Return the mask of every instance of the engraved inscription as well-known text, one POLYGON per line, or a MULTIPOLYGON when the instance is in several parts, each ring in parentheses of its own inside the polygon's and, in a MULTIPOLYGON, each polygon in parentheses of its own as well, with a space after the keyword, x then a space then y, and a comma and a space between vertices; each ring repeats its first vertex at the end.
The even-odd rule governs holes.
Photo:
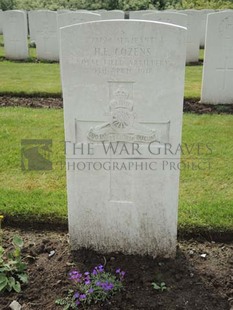
MULTIPOLYGON (((170 54, 161 54, 159 50, 154 50, 154 44, 159 41, 162 45, 165 44, 164 38, 160 36, 158 32, 155 37, 130 37, 124 35, 112 38, 103 36, 86 38, 91 48, 84 53, 75 45, 73 41, 69 42, 70 58, 66 61, 73 65, 81 66, 87 72, 100 76, 107 76, 109 75, 114 76, 120 74, 128 75, 135 74, 139 74, 148 75, 160 69, 167 68, 173 68, 175 71, 176 63, 170 61, 174 57, 170 54)), ((178 59, 181 55, 177 55, 178 59)))
POLYGON ((109 112, 108 114, 109 118, 109 122, 95 127, 90 129, 88 133, 88 139, 92 141, 99 142, 106 141, 115 142, 119 141, 124 142, 143 142, 141 143, 156 141, 157 139, 156 131, 140 124, 136 121, 135 114, 133 110, 134 106, 133 100, 133 86, 134 82, 109 82, 109 112))
POLYGON ((225 17, 219 26, 219 31, 223 36, 225 38, 232 38, 233 36, 233 21, 232 17, 226 17, 226 19, 225 17))

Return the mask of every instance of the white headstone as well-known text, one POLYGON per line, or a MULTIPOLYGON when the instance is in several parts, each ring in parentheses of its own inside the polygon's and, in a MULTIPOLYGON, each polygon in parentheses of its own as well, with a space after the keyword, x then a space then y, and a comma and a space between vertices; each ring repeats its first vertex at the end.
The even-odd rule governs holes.
POLYGON ((57 10, 57 14, 62 14, 72 12, 68 9, 59 9, 61 10, 57 10))
POLYGON ((55 61, 59 60, 59 48, 58 33, 57 14, 56 12, 43 10, 44 11, 39 11, 35 12, 34 16, 35 24, 35 32, 36 50, 38 59, 46 60, 55 61))
POLYGON ((99 21, 70 26, 61 29, 61 71, 64 103, 68 198, 70 242, 73 249, 84 247, 106 252, 117 251, 142 254, 174 256, 176 247, 179 170, 170 165, 179 165, 179 153, 176 152, 174 160, 170 163, 171 153, 165 151, 166 147, 176 150, 181 138, 185 59, 185 28, 167 24, 145 21, 99 21))
POLYGON ((98 20, 102 19, 101 18, 100 14, 97 14, 89 12, 71 12, 69 13, 59 14, 58 17, 58 26, 59 28, 75 24, 80 23, 98 20))
POLYGON ((29 29, 30 41, 36 42, 35 41, 35 34, 36 30, 35 15, 38 11, 29 11, 28 13, 28 17, 29 29))
POLYGON ((4 33, 3 32, 3 12, 4 11, 0 10, 0 34, 4 33))
POLYGON ((145 14, 152 13, 156 12, 158 10, 141 10, 137 11, 130 11, 129 16, 130 19, 143 19, 143 15, 145 14))
POLYGON ((185 10, 180 12, 188 15, 187 30, 187 43, 186 62, 189 63, 194 62, 198 62, 199 58, 200 36, 201 38, 201 22, 202 16, 200 12, 201 11, 193 10, 185 10))
POLYGON ((5 57, 9 59, 22 60, 28 58, 28 52, 27 31, 28 33, 27 26, 27 17, 25 11, 14 10, 10 11, 3 11, 3 33, 4 43, 5 57))
POLYGON ((200 47, 202 47, 203 48, 205 44, 206 26, 207 22, 207 16, 209 13, 213 13, 215 11, 212 9, 204 9, 206 10, 201 10, 200 12, 202 17, 201 24, 201 32, 200 43, 200 47))
POLYGON ((167 11, 165 12, 161 12, 151 13, 143 15, 143 19, 146 20, 150 20, 163 22, 175 24, 183 27, 187 27, 187 15, 185 14, 173 12, 169 12, 167 11))
POLYGON ((103 20, 118 19, 124 19, 124 15, 125 15, 124 11, 117 10, 113 10, 111 11, 107 11, 101 12, 101 19, 103 20))
POLYGON ((205 52, 203 72, 202 89, 201 102, 215 104, 222 103, 224 104, 233 103, 233 11, 226 11, 223 12, 208 14, 207 25, 207 30, 205 46, 205 52))

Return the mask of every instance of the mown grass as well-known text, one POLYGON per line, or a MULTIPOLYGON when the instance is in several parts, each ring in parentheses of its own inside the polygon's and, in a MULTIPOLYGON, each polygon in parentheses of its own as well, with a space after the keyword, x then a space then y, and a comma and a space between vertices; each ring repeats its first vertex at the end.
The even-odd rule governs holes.
MULTIPOLYGON (((0 95, 10 94, 15 95, 23 95, 56 96, 61 96, 61 84, 60 79, 59 64, 53 63, 54 64, 44 63, 26 63, 7 61, 2 61, 0 64, 0 95)), ((186 66, 185 91, 185 98, 200 98, 202 73, 202 66, 186 66)))
POLYGON ((2 108, 0 111, 0 121, 1 125, 0 134, 0 140, 2 144, 0 160, 0 182, 1 186, 0 193, 1 201, 0 212, 12 216, 20 215, 21 218, 34 218, 38 220, 48 220, 50 216, 57 218, 66 218, 66 212, 65 169, 63 166, 64 162, 63 147, 63 116, 61 111, 44 109, 39 110, 16 108, 2 108), (21 171, 21 139, 32 139, 53 139, 53 150, 51 159, 54 164, 54 170, 50 171, 21 171))
POLYGON ((0 63, 0 95, 2 94, 25 95, 39 95, 43 96, 50 95, 54 96, 61 95, 61 88, 59 66, 58 64, 38 63, 25 63, 17 62, 5 61, 0 63))
POLYGON ((179 226, 185 228, 196 230, 200 227, 212 230, 216 229, 224 231, 228 229, 233 230, 233 167, 232 163, 233 149, 233 144, 229 143, 233 138, 233 115, 198 115, 184 114, 183 133, 183 144, 201 143, 200 156, 194 156, 194 150, 190 156, 187 156, 187 152, 183 155, 184 162, 188 163, 194 162, 194 169, 185 169, 181 171, 180 193, 179 226), (192 160, 191 158, 199 158, 199 160, 192 160), (199 162, 199 167, 196 166, 199 162))
POLYGON ((201 93, 202 73, 203 66, 186 66, 185 79, 185 91, 184 93, 185 99, 195 98, 198 100, 200 99, 201 93))
MULTIPOLYGON (((13 108, 0 108, 0 141, 1 145, 0 168, 0 213, 18 217, 28 222, 32 220, 41 221, 58 220, 63 222, 67 219, 66 196, 66 187, 64 163, 63 144, 64 137, 63 128, 63 110, 33 109, 17 107, 13 108), (21 171, 21 139, 53 139, 53 151, 52 155, 53 171, 21 171)), ((233 154, 233 146, 230 142, 233 137, 233 129, 232 125, 233 115, 201 115, 184 114, 183 144, 194 145, 191 155, 184 151, 183 158, 184 165, 192 162, 194 169, 181 169, 179 209, 179 227, 188 231, 195 229, 195 231, 204 230, 233 231, 233 167, 231 163, 233 154), (197 146, 199 142, 201 146, 201 155, 198 155, 197 146), (199 169, 194 167, 200 162, 199 169), (210 161, 210 169, 207 167, 210 161), (208 147, 204 146, 208 143, 208 147)))
MULTIPOLYGON (((59 68, 59 63, 54 63, 36 62, 36 53, 35 48, 30 48, 30 56, 32 61, 26 62, 0 61, 0 95, 8 94, 13 95, 54 96, 61 96, 61 88, 59 68)), ((185 91, 185 99, 194 98, 199 99, 201 91, 202 66, 186 66, 185 91)), ((4 49, 1 45, 3 42, 3 36, 0 35, 0 57, 4 55, 4 49)), ((204 50, 200 50, 200 59, 203 59, 204 50)))

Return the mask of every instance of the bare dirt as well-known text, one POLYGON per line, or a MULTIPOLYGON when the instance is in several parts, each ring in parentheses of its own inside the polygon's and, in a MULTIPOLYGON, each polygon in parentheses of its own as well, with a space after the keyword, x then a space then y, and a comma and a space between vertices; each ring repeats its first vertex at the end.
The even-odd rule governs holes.
MULTIPOLYGON (((0 107, 15 106, 29 107, 36 108, 59 108, 57 109, 63 108, 63 103, 62 98, 58 97, 56 98, 48 97, 50 98, 36 97, 22 97, 4 96, 0 96, 0 107)), ((229 114, 233 114, 233 104, 220 104, 216 105, 208 104, 202 104, 196 99, 190 99, 184 101, 184 106, 183 108, 184 112, 189 112, 199 114, 220 114, 224 113, 229 114)))
POLYGON ((4 293, 0 295, 0 310, 9 309, 9 304, 16 299, 22 306, 22 310, 32 309, 41 310, 63 309, 54 304, 57 298, 65 297, 69 287, 67 276, 72 267, 72 263, 75 263, 76 268, 81 271, 91 270, 95 266, 99 264, 105 265, 106 270, 114 271, 119 267, 126 271, 125 288, 122 292, 103 304, 90 306, 86 309, 96 310, 101 309, 124 310, 139 309, 148 310, 152 309, 165 310, 229 310, 233 305, 233 243, 222 243, 208 242, 203 240, 198 242, 194 240, 179 242, 176 259, 164 259, 127 255, 116 253, 106 255, 97 253, 90 250, 82 250, 71 253, 69 245, 67 232, 39 231, 28 231, 10 228, 4 228, 3 246, 8 247, 14 234, 18 234, 24 239, 25 245, 23 251, 23 256, 28 265, 28 270, 30 281, 28 285, 24 287, 20 294, 12 293, 4 293), (151 283, 155 282, 165 282, 168 288, 165 292, 159 293, 153 289, 151 283), (55 250, 55 255, 48 257, 51 250, 55 250), (201 254, 207 254, 204 259, 201 254))

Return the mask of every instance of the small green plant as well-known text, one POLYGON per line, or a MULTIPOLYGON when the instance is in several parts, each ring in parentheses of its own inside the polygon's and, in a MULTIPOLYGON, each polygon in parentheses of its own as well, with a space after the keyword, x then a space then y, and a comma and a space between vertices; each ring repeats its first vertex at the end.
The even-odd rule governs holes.
POLYGON ((123 287, 123 280, 126 273, 118 268, 115 275, 105 271, 103 265, 98 265, 91 273, 87 272, 83 273, 83 274, 76 270, 71 271, 69 274, 69 279, 72 283, 72 288, 68 292, 68 294, 66 298, 56 300, 56 304, 63 306, 63 310, 74 309, 78 309, 79 306, 88 305, 92 303, 97 303, 105 300, 121 290, 123 287))
POLYGON ((0 244, 0 292, 7 290, 9 292, 13 290, 17 292, 21 292, 21 284, 28 284, 28 276, 26 272, 26 264, 22 262, 21 254, 21 250, 23 246, 23 240, 18 236, 14 236, 12 242, 13 248, 6 252, 0 244))
POLYGON ((167 290, 167 286, 166 286, 165 282, 161 282, 160 284, 158 283, 153 282, 152 285, 153 289, 157 290, 158 291, 162 292, 166 290, 167 290))

